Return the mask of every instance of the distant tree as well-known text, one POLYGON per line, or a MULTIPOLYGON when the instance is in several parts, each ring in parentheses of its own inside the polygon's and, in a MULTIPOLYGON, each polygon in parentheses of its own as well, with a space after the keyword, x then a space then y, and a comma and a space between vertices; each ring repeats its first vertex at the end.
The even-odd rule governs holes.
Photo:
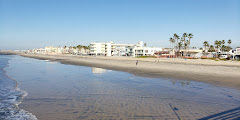
POLYGON ((211 52, 215 52, 214 46, 212 45, 210 45, 210 47, 208 51, 211 52))
POLYGON ((225 44, 225 40, 222 40, 221 44, 224 45, 225 44))
POLYGON ((187 49, 189 45, 189 40, 185 40, 184 47, 184 49, 187 49))
POLYGON ((192 37, 193 39, 193 34, 191 33, 188 34, 189 41, 189 45, 190 47, 190 42, 192 41, 190 41, 192 37))
POLYGON ((181 50, 182 46, 182 42, 178 42, 178 49, 181 50))
POLYGON ((228 40, 229 48, 231 43, 232 43, 231 39, 228 40))
POLYGON ((227 51, 227 52, 233 49, 229 46, 226 46, 225 51, 227 51))
POLYGON ((224 45, 221 46, 221 51, 224 52, 226 51, 226 46, 224 45))
POLYGON ((221 43, 223 42, 216 40, 214 43, 215 46, 217 50, 215 51, 218 51, 221 46, 221 43))
POLYGON ((203 46, 205 47, 205 53, 206 51, 206 47, 209 47, 209 45, 208 41, 204 41, 206 42, 203 42, 203 46))
POLYGON ((170 48, 171 48, 173 40, 172 36, 169 40, 170 44, 170 48))
POLYGON ((175 39, 172 40, 173 48, 175 48, 175 41, 176 43, 175 39))
POLYGON ((184 33, 182 37, 183 39, 182 40, 184 43, 184 49, 186 49, 186 39, 185 38, 187 37, 187 33, 184 33))
POLYGON ((180 39, 178 35, 175 33, 174 35, 177 41, 176 42, 176 48, 178 48, 178 42, 179 44, 178 40, 180 39))
POLYGON ((80 45, 78 45, 77 48, 80 49, 83 47, 80 45))
POLYGON ((148 46, 147 45, 147 43, 144 43, 144 47, 148 46))

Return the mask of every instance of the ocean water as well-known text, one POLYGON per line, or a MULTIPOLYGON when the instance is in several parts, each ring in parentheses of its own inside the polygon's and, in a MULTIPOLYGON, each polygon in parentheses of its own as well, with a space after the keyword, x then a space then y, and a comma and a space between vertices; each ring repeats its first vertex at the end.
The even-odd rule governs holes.
POLYGON ((8 66, 8 62, 11 57, 9 56, 1 56, 0 54, 0 120, 37 120, 37 118, 35 116, 28 112, 22 109, 19 109, 18 105, 20 104, 22 100, 27 94, 25 91, 20 90, 17 86, 17 82, 6 75, 5 72, 4 68, 8 66))
POLYGON ((205 83, 163 78, 149 78, 136 76, 129 73, 103 69, 80 66, 62 64, 58 62, 21 57, 22 56, 6 56, 1 58, 1 67, 5 68, 1 73, 1 94, 1 116, 3 119, 12 117, 14 119, 18 117, 22 119, 56 120, 68 120, 91 119, 173 119, 171 120, 188 119, 240 119, 240 91, 235 89, 221 87, 205 83), (7 101, 5 104, 3 101, 7 101))

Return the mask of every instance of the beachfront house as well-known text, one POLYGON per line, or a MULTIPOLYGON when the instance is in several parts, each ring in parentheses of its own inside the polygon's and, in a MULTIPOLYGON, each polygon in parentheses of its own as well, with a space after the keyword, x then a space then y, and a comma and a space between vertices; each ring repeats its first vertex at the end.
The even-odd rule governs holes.
POLYGON ((206 52, 208 53, 203 53, 201 57, 202 58, 212 58, 216 56, 215 54, 217 53, 213 52, 206 52))
POLYGON ((175 51, 176 52, 173 48, 163 48, 162 51, 155 52, 155 56, 156 55, 159 57, 168 57, 166 58, 172 57, 170 58, 175 57, 176 57, 175 51))
POLYGON ((181 50, 180 53, 183 58, 201 58, 201 57, 203 54, 203 50, 199 49, 188 49, 186 50, 181 50))
POLYGON ((135 56, 152 56, 156 53, 163 50, 161 49, 163 48, 149 47, 138 47, 136 48, 135 49, 135 56))
POLYGON ((234 53, 233 58, 237 60, 240 60, 240 46, 238 49, 237 47, 235 52, 234 50, 234 53))

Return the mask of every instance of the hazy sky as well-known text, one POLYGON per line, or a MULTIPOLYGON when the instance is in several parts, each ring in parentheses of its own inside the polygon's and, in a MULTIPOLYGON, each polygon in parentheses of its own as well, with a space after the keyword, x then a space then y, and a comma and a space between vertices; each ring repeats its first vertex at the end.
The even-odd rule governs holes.
POLYGON ((191 41, 191 46, 202 47, 204 41, 209 41, 210 44, 213 44, 215 40, 225 40, 232 39, 232 47, 240 46, 240 0, 0 0, 0 49, 27 49, 38 48, 48 46, 75 46, 79 44, 84 45, 88 45, 92 42, 107 42, 112 41, 116 43, 136 43, 139 41, 147 42, 147 46, 166 47, 170 47, 168 39, 175 33, 182 36, 184 32, 189 33, 193 33, 194 37, 191 41))

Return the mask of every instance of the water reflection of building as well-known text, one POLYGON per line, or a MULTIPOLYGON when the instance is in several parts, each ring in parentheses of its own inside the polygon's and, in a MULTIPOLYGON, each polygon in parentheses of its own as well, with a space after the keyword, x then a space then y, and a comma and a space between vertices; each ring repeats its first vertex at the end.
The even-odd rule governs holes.
POLYGON ((95 74, 101 74, 107 72, 107 70, 102 68, 100 68, 92 67, 92 73, 95 74))

